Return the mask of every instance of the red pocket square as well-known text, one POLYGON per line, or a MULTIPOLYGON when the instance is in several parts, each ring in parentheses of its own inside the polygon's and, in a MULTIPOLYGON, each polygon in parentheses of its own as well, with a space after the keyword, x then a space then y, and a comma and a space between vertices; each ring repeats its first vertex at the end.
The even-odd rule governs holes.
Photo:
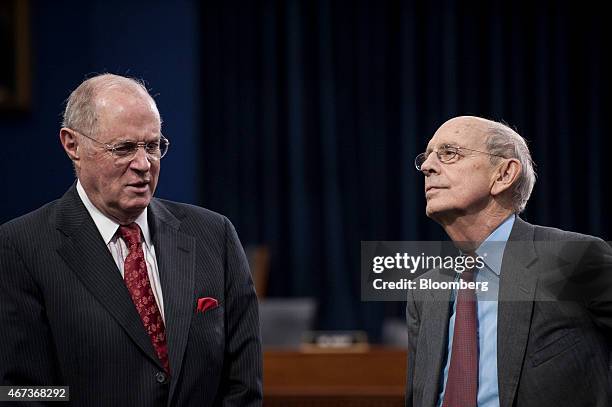
POLYGON ((213 309, 218 307, 218 300, 214 298, 210 297, 202 297, 204 298, 199 298, 197 302, 197 312, 205 312, 208 310, 213 309))

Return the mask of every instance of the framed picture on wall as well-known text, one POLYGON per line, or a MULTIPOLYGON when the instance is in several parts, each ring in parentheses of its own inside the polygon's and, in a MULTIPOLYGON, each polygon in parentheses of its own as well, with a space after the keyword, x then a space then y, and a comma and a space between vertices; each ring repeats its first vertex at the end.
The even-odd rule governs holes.
POLYGON ((0 0, 0 111, 27 110, 30 104, 30 43, 29 20, 29 2, 25 0, 0 0))

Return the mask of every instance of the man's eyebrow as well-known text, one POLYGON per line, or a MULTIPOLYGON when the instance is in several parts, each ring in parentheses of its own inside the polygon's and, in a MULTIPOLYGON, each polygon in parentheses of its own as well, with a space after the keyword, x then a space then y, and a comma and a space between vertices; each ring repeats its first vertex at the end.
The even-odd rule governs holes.
MULTIPOLYGON (((439 149, 445 147, 455 147, 458 145, 455 143, 450 142, 444 141, 446 142, 441 142, 436 145, 436 149, 439 149)), ((425 151, 425 153, 430 153, 432 152, 434 148, 430 146, 427 146, 427 148, 425 151)))
MULTIPOLYGON (((107 143, 110 144, 116 144, 128 142, 134 143, 138 143, 140 141, 137 141, 134 137, 126 136, 119 136, 107 143)), ((150 142, 159 142, 161 139, 161 133, 160 135, 153 137, 155 138, 148 139, 148 138, 142 141, 149 143, 150 142)))

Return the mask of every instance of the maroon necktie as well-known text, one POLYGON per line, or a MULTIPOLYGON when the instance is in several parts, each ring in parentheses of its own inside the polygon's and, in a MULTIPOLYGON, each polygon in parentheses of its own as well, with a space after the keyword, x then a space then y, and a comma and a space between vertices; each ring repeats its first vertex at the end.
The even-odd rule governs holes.
MULTIPOLYGON (((476 298, 475 289, 458 289, 456 304, 455 319, 451 359, 442 407, 477 407, 478 382, 478 326, 476 310, 476 298)), ((464 271, 460 278, 466 282, 474 282, 474 269, 464 271)))
POLYGON ((154 349, 166 372, 169 373, 169 367, 168 354, 164 323, 151 287, 148 275, 147 268, 141 243, 141 231, 139 227, 135 222, 131 224, 119 227, 119 233, 127 244, 129 249, 129 253, 124 262, 124 279, 129 292, 143 323, 146 330, 151 339, 154 349))

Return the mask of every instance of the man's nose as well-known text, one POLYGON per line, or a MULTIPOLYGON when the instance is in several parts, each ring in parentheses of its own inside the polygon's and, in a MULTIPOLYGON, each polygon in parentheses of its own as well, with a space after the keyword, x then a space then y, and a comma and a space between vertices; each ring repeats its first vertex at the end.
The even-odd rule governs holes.
POLYGON ((437 153, 431 152, 427 157, 421 166, 421 171, 426 177, 432 174, 439 173, 439 167, 440 163, 437 157, 437 153))
POLYGON ((139 146, 131 162, 130 163, 130 167, 138 171, 145 172, 149 170, 151 166, 151 163, 148 157, 144 147, 139 146))

